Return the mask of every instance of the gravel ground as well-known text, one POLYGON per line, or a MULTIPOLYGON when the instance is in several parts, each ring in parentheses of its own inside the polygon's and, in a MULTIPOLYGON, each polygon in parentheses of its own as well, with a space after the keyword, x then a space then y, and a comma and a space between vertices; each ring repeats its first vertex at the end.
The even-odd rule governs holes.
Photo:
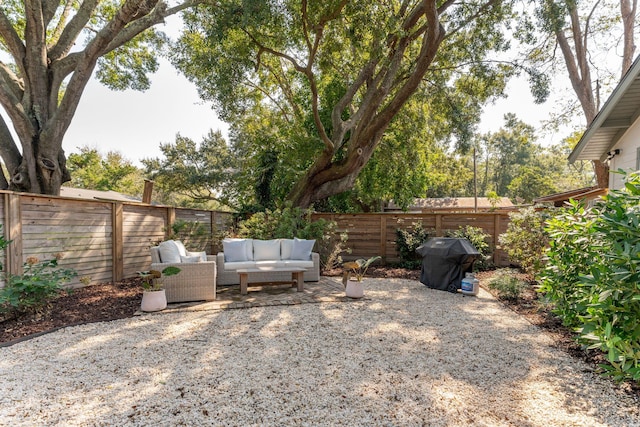
POLYGON ((210 425, 249 426, 256 425, 441 426, 640 426, 639 405, 583 363, 552 347, 552 339, 483 291, 476 298, 429 289, 416 281, 397 279, 367 279, 365 300, 276 306, 237 310, 168 312, 67 328, 0 350, 0 426, 83 426, 210 425))

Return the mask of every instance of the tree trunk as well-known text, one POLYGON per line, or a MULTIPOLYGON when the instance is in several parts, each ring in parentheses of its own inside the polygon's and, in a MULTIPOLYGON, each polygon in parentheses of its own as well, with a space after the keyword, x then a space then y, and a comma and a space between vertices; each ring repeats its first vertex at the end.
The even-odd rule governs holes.
POLYGON ((0 181, 0 188, 8 188, 16 191, 58 195, 62 184, 70 180, 62 144, 63 137, 70 124, 83 92, 96 66, 98 59, 127 43, 168 16, 200 3, 205 0, 186 0, 170 8, 161 0, 128 0, 121 2, 108 21, 97 15, 100 0, 86 0, 82 2, 52 1, 24 2, 24 26, 15 23, 16 16, 23 11, 11 4, 0 9, 0 39, 14 62, 0 62, 0 103, 11 120, 19 140, 20 149, 8 129, 5 120, 0 116, 0 154, 9 172, 9 181, 4 176, 0 181), (93 37, 87 40, 83 50, 71 51, 78 43, 84 29, 90 25, 93 37), (104 24, 101 28, 93 25, 101 20, 104 24))
MULTIPOLYGON (((371 59, 332 110, 332 133, 330 138, 324 127, 317 109, 319 102, 313 75, 309 72, 305 74, 309 78, 313 97, 314 123, 325 146, 323 153, 317 158, 304 176, 295 184, 288 197, 294 206, 306 208, 315 202, 351 189, 359 173, 369 160, 391 121, 419 86, 428 70, 445 36, 445 31, 439 20, 439 12, 435 0, 420 1, 411 12, 406 15, 403 25, 405 33, 393 35, 383 43, 393 47, 382 56, 372 55, 371 59), (402 71, 402 65, 416 35, 420 36, 420 49, 408 72, 402 71), (360 104, 354 102, 358 91, 365 91, 360 104), (423 16, 426 21, 415 34, 417 24, 423 16), (353 112, 346 120, 341 116, 346 109, 353 112), (344 153, 344 159, 335 160, 339 153, 344 153)), ((311 63, 306 69, 311 70, 311 63)))

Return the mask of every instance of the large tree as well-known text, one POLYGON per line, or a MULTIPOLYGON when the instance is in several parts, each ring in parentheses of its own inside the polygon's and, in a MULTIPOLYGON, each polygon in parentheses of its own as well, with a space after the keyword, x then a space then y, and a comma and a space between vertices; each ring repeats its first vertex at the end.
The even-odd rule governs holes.
POLYGON ((0 104, 11 121, 18 140, 14 140, 5 120, 0 116, 0 154, 9 172, 9 178, 0 173, 0 188, 56 195, 62 183, 70 179, 62 146, 63 138, 71 122, 85 87, 97 67, 99 80, 116 89, 132 88, 143 89, 150 86, 145 74, 158 68, 153 52, 162 39, 151 28, 171 15, 203 2, 203 0, 166 1, 160 0, 4 0, 0 5, 0 104))
MULTIPOLYGON (((637 0, 622 0, 618 1, 606 0, 589 1, 571 0, 543 0, 538 3, 536 11, 539 25, 535 26, 546 36, 539 40, 530 56, 536 65, 545 69, 550 65, 554 67, 563 64, 585 119, 587 127, 594 120, 601 106, 601 92, 609 83, 616 80, 615 75, 624 76, 632 64, 635 52, 635 23, 637 15, 637 0), (620 61, 615 61, 616 67, 610 67, 613 63, 611 52, 616 52, 620 61)), ((597 183, 601 187, 607 187, 609 178, 608 165, 598 160, 593 162, 597 183)))
POLYGON ((142 196, 144 183, 142 170, 135 166, 118 151, 109 151, 106 155, 102 155, 97 149, 84 146, 80 148, 80 153, 73 153, 68 156, 67 163, 72 178, 70 182, 70 187, 106 191, 111 190, 134 196, 142 196))
MULTIPOLYGON (((503 24, 512 18, 511 1, 489 0, 454 1, 420 0, 401 0, 382 2, 363 0, 335 0, 319 2, 292 0, 277 2, 229 0, 213 10, 202 8, 187 15, 188 29, 176 50, 174 61, 199 87, 202 95, 215 101, 220 115, 231 122, 262 104, 280 115, 290 130, 291 142, 306 140, 305 148, 312 147, 312 157, 299 156, 298 160, 304 167, 290 188, 288 197, 296 206, 305 206, 352 188, 360 172, 370 159, 394 118, 417 91, 427 91, 431 84, 449 95, 466 85, 479 93, 485 88, 503 82, 508 72, 498 64, 485 61, 488 52, 507 48, 503 24)), ((475 120, 462 109, 451 108, 451 121, 475 120)), ((486 93, 480 99, 495 95, 486 93)), ((455 93, 449 103, 455 104, 455 93)))

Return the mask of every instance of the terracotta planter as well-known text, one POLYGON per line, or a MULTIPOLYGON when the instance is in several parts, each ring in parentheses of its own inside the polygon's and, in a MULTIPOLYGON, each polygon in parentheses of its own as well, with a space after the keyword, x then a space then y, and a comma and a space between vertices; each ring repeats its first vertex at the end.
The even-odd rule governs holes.
POLYGON ((163 310, 167 307, 167 301, 165 291, 163 288, 162 290, 152 291, 143 291, 141 306, 141 310, 145 312, 151 312, 163 310))
POLYGON ((364 291, 362 282, 354 280, 348 280, 346 286, 345 291, 347 297, 356 299, 364 297, 364 291))

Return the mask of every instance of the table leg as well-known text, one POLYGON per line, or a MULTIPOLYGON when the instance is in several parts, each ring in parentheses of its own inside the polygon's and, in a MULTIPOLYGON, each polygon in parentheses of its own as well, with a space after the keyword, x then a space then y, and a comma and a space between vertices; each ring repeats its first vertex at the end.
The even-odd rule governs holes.
POLYGON ((240 291, 242 295, 246 295, 248 292, 248 273, 239 273, 240 283, 240 291))
POLYGON ((300 272, 293 272, 292 274, 292 278, 294 282, 295 280, 297 287, 297 291, 299 292, 303 291, 304 281, 304 271, 300 272))

